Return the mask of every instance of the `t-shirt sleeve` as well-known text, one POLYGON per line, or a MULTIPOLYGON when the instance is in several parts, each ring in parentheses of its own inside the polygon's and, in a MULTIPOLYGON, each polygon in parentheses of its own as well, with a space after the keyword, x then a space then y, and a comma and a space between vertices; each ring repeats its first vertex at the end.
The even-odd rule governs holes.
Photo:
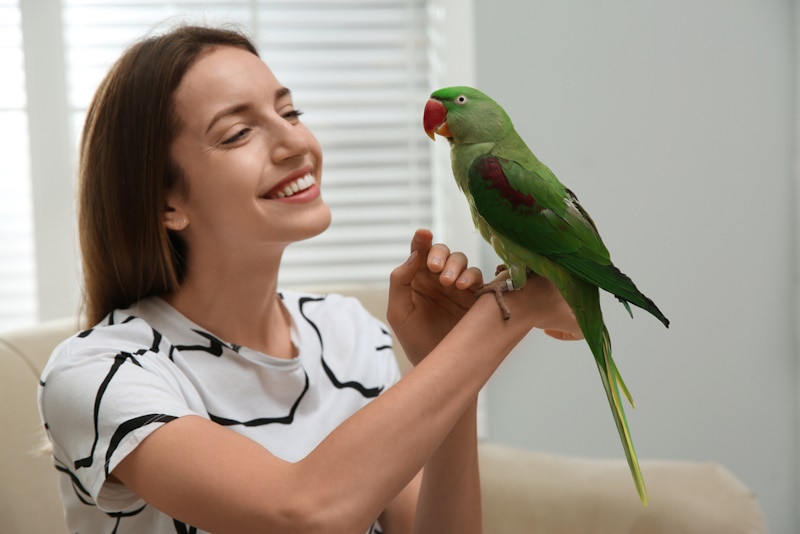
POLYGON ((191 388, 175 371, 167 350, 162 351, 166 342, 142 321, 138 323, 97 328, 69 339, 57 347, 41 378, 39 392, 40 411, 51 442, 57 469, 68 474, 76 491, 82 499, 92 501, 105 512, 124 511, 139 502, 139 498, 131 491, 120 484, 106 480, 114 468, 151 433, 164 424, 183 416, 192 414, 205 416, 190 408, 191 388))

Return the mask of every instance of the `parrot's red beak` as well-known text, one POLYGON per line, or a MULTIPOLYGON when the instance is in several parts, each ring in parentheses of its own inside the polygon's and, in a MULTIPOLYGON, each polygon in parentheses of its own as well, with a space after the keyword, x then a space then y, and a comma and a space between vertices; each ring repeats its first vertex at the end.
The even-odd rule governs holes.
POLYGON ((446 108, 441 101, 433 99, 429 99, 424 109, 423 120, 423 125, 426 133, 433 141, 436 133, 446 137, 453 137, 446 122, 447 112, 446 108))

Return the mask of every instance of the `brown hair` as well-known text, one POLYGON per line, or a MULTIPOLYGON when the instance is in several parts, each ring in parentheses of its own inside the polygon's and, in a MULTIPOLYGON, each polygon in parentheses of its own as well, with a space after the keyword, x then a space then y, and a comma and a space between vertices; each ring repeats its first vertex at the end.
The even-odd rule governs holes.
POLYGON ((90 325, 97 323, 112 310, 127 307, 144 297, 174 291, 182 279, 185 267, 185 245, 176 233, 167 231, 163 223, 167 192, 174 188, 186 188, 179 169, 170 159, 170 147, 181 127, 174 108, 174 94, 185 73, 202 54, 218 46, 233 46, 258 54, 252 42, 239 31, 195 26, 182 26, 165 34, 147 38, 130 47, 114 65, 101 83, 88 110, 80 145, 79 186, 79 233, 83 264, 85 314, 90 325))

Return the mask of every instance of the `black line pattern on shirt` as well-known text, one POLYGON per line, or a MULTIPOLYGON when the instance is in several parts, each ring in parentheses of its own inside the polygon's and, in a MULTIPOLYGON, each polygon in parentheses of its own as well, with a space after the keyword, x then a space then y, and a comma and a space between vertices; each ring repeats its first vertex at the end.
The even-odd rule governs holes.
MULTIPOLYGON (((73 472, 69 470, 65 463, 53 455, 56 470, 67 475, 70 479, 73 490, 76 496, 81 503, 87 506, 96 507, 96 503, 91 500, 91 496, 89 492, 83 485, 80 480, 73 472)), ((115 519, 114 526, 112 533, 117 532, 121 518, 135 516, 142 512, 148 506, 146 504, 134 510, 127 512, 103 512, 110 518, 115 519)))
POLYGON ((376 347, 376 351, 391 350, 393 349, 393 337, 392 333, 382 326, 381 325, 380 330, 388 339, 390 343, 376 347))
POLYGON ((94 436, 90 452, 88 456, 75 461, 74 466, 76 470, 83 468, 91 467, 93 463, 93 459, 99 438, 99 413, 103 397, 110 383, 123 364, 130 360, 134 364, 140 367, 142 366, 132 353, 125 352, 121 352, 115 356, 114 361, 108 373, 98 389, 95 399, 93 415, 93 422, 94 436))
POLYGON ((94 506, 94 503, 87 499, 91 499, 91 496, 89 492, 82 484, 79 478, 67 467, 65 463, 60 460, 54 455, 55 467, 56 470, 67 475, 70 479, 73 490, 77 498, 84 504, 94 506))
MULTIPOLYGON (((297 408, 309 389, 310 381, 307 373, 303 370, 305 379, 304 387, 290 409, 288 414, 277 417, 261 417, 243 421, 207 412, 210 419, 214 422, 223 426, 232 426, 241 425, 247 427, 263 426, 271 424, 293 424, 297 408)), ((226 343, 210 333, 196 329, 191 330, 208 341, 208 345, 175 345, 170 347, 169 358, 174 361, 173 355, 175 351, 195 351, 204 352, 220 358, 224 353, 224 349, 228 349, 237 353, 240 351, 240 345, 226 343)))
POLYGON ((146 504, 138 508, 128 512, 106 512, 107 515, 114 518, 118 518, 131 517, 139 514, 145 509, 147 505, 146 504))
MULTIPOLYGON (((172 348, 179 351, 196 351, 205 352, 214 356, 219 357, 223 354, 223 348, 226 347, 237 352, 238 352, 235 348, 227 344, 215 336, 207 332, 196 329, 191 330, 208 341, 208 345, 176 345, 172 348)), ((170 352, 170 359, 172 359, 172 350, 170 352)))
POLYGON ((119 527, 120 523, 123 518, 131 517, 137 515, 143 511, 147 507, 147 503, 141 507, 135 510, 128 512, 104 512, 110 517, 116 519, 114 527, 111 534, 116 534, 117 530, 119 527))
POLYGON ((176 519, 173 519, 174 524, 177 534, 197 534, 197 528, 186 524, 176 519))
POLYGON ((353 381, 342 382, 334 373, 325 360, 325 348, 322 334, 318 326, 306 314, 304 307, 309 302, 319 302, 325 300, 326 297, 300 297, 298 301, 299 311, 301 315, 313 329, 316 333, 320 343, 320 351, 321 349, 320 359, 322 366, 326 374, 334 386, 338 389, 352 388, 366 398, 372 398, 376 397, 383 391, 384 387, 382 386, 370 388, 365 386, 359 382, 353 381))
MULTIPOLYGON (((163 336, 156 329, 151 328, 152 340, 149 347, 140 349, 133 353, 122 351, 115 356, 109 371, 99 387, 95 397, 93 412, 93 424, 94 436, 89 455, 83 458, 77 459, 74 463, 74 469, 79 469, 93 466, 94 457, 99 439, 99 413, 104 395, 109 385, 119 370, 128 361, 142 368, 141 364, 136 357, 146 354, 147 352, 158 353, 163 336)), ((123 325, 137 318, 134 316, 129 316, 123 321, 123 325)), ((113 324, 114 320, 114 312, 109 315, 108 324, 113 324)), ((89 336, 92 332, 90 329, 83 338, 89 336)))
POLYGON ((304 370, 305 381, 305 385, 302 391, 291 407, 289 414, 281 417, 265 418, 258 418, 246 421, 240 421, 223 417, 208 413, 210 419, 218 424, 225 426, 229 426, 242 425, 246 427, 262 426, 272 424, 283 424, 288 425, 293 423, 296 411, 301 401, 309 389, 309 379, 308 375, 304 370))
MULTIPOLYGON (((157 331, 151 328, 152 336, 152 341, 149 348, 142 348, 133 353, 122 351, 115 356, 112 364, 107 374, 96 393, 93 411, 93 424, 94 436, 89 456, 74 461, 74 466, 76 470, 93 466, 94 457, 99 440, 99 413, 105 393, 113 379, 122 366, 129 362, 142 368, 138 358, 149 352, 158 353, 163 336, 157 331)), ((124 437, 137 428, 156 422, 169 422, 177 417, 160 414, 152 414, 135 418, 125 422, 119 426, 112 437, 109 447, 106 452, 104 467, 104 476, 109 477, 110 459, 124 437)), ((83 485, 77 475, 69 469, 65 463, 54 456, 56 470, 65 474, 69 477, 75 494, 80 502, 89 506, 96 506, 89 492, 83 485)), ((147 506, 146 504, 134 510, 125 512, 103 512, 110 518, 115 520, 112 534, 116 533, 123 518, 134 516, 142 512, 147 506)), ((88 337, 95 329, 91 329, 81 333, 80 337, 88 337)), ((108 324, 114 324, 113 312, 109 317, 108 324)), ((128 316, 123 323, 134 320, 135 316, 128 316)), ((45 421, 45 428, 49 426, 45 421)))
POLYGON ((161 414, 146 414, 126 421, 121 424, 114 433, 110 441, 106 454, 104 469, 107 478, 110 474, 109 470, 110 460, 123 438, 132 432, 144 426, 155 423, 167 423, 176 419, 176 416, 161 414))
MULTIPOLYGON (((152 341, 149 348, 141 348, 134 353, 120 351, 115 357, 95 396, 93 411, 93 427, 94 435, 89 455, 74 462, 75 470, 92 467, 99 440, 99 414, 104 396, 113 379, 124 364, 129 362, 142 368, 138 358, 149 352, 159 354, 163 337, 161 333, 151 327, 152 341)), ((148 414, 133 418, 120 424, 112 436, 105 455, 104 472, 106 479, 110 474, 110 460, 124 438, 137 429, 153 423, 166 423, 176 419, 175 416, 163 414, 148 414)), ((85 488, 77 475, 62 461, 53 455, 56 470, 68 476, 77 499, 85 505, 97 507, 89 491, 85 488)), ((186 346, 184 350, 202 350, 218 356, 222 353, 222 342, 209 334, 195 330, 195 332, 209 340, 209 346, 186 346)), ((116 533, 123 518, 134 516, 142 512, 148 505, 144 505, 134 510, 125 512, 103 512, 110 518, 115 519, 112 534, 116 533)), ((174 519, 176 532, 180 534, 196 534, 197 529, 174 519)), ((111 312, 101 326, 111 326, 115 324, 115 312, 111 312)), ((77 338, 86 338, 94 332, 94 327, 76 334, 77 338)), ((123 320, 122 324, 135 320, 136 316, 130 315, 123 320)), ((40 379, 39 383, 41 387, 46 387, 46 382, 40 379)), ((174 348, 171 344, 169 350, 170 360, 174 348)), ((50 427, 44 422, 45 429, 50 427)))
MULTIPOLYGON (((115 310, 108 314, 104 320, 97 326, 112 326, 116 324, 115 319, 115 314, 118 312, 115 310)), ((79 332, 76 336, 79 338, 84 338, 90 335, 94 331, 96 327, 92 327, 84 331, 79 332)), ((125 319, 119 324, 125 324, 137 318, 135 315, 127 315, 125 319)))

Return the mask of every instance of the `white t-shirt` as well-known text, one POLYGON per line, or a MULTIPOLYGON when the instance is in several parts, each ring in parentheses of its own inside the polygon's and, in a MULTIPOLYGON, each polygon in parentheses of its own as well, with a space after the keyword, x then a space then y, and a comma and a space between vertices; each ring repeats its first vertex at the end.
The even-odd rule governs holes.
MULTIPOLYGON (((292 338, 299 355, 287 361, 227 342, 200 328, 159 297, 146 298, 128 309, 113 312, 94 328, 80 333, 58 345, 41 376, 38 395, 40 411, 51 442, 69 531, 84 534, 137 533, 166 534, 200 532, 150 507, 126 486, 107 480, 108 475, 148 434, 175 418, 191 414, 210 419, 260 443, 273 454, 288 461, 300 461, 335 428, 401 377, 391 349, 392 339, 387 328, 367 312, 356 299, 334 295, 322 296, 283 291, 280 296, 293 321, 292 338)), ((377 522, 369 532, 378 532, 377 522)))

